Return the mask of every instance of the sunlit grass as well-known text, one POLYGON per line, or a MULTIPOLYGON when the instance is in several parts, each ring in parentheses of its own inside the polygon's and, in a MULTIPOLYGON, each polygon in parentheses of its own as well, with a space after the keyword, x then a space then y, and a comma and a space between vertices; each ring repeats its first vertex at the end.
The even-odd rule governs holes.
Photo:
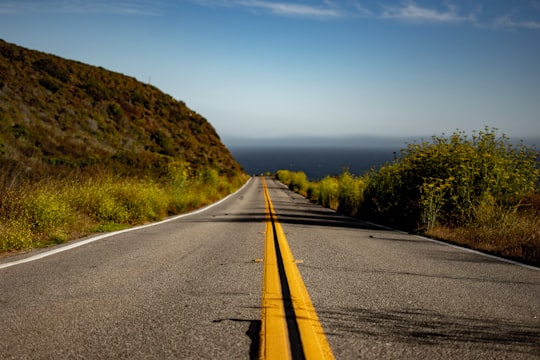
POLYGON ((93 232, 115 231, 134 225, 160 220, 170 215, 195 209, 214 202, 238 188, 245 179, 220 176, 215 170, 205 170, 204 173, 186 174, 180 178, 172 178, 159 182, 147 179, 122 178, 104 174, 88 178, 50 179, 3 192, 0 204, 0 251, 13 251, 62 243, 93 232))
MULTIPOLYGON (((434 238, 445 240, 472 248, 518 260, 540 266, 540 209, 538 200, 536 205, 517 211, 510 211, 503 209, 487 209, 483 206, 476 209, 481 212, 486 211, 479 220, 467 226, 460 226, 452 228, 441 226, 436 226, 428 230, 426 234, 434 238)), ((540 195, 536 195, 536 199, 540 199, 540 195)))

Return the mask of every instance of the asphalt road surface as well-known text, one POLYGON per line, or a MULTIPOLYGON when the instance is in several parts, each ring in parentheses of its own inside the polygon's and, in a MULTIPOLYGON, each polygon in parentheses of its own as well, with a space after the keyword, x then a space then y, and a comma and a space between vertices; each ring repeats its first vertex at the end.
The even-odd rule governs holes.
MULTIPOLYGON (((242 190, 219 204, 204 211, 160 224, 114 235, 32 261, 16 264, 12 262, 49 253, 50 248, 0 259, 0 359, 45 359, 81 358, 134 359, 249 359, 258 357, 261 323, 263 263, 266 222, 265 203, 261 178, 253 178, 242 190)), ((540 358, 540 271, 419 237, 382 228, 345 217, 310 203, 271 179, 266 180, 278 221, 281 225, 329 344, 336 359, 536 359, 540 358)))

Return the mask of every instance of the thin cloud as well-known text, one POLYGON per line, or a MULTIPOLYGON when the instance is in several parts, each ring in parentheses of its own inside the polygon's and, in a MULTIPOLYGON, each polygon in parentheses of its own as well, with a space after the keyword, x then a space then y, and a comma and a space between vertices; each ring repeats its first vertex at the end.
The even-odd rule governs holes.
POLYGON ((23 4, 25 3, 23 3, 16 1, 9 2, 4 2, 0 3, 0 14, 14 14, 24 12, 22 11, 29 7, 23 4))
POLYGON ((366 7, 362 5, 359 3, 354 3, 352 6, 355 13, 360 16, 365 17, 371 17, 375 14, 373 12, 366 7))
POLYGON ((335 18, 343 16, 342 11, 329 2, 324 6, 317 6, 283 2, 279 2, 255 0, 241 0, 236 3, 241 6, 253 9, 259 9, 268 11, 273 14, 284 16, 304 17, 327 18, 335 18))
POLYGON ((458 13, 458 7, 454 5, 447 5, 445 10, 439 10, 420 6, 414 2, 406 2, 399 6, 386 6, 380 17, 384 19, 394 19, 409 22, 423 22, 446 23, 457 23, 461 22, 474 21, 475 15, 473 14, 465 15, 458 13))
POLYGON ((234 0, 230 1, 222 0, 190 0, 199 5, 207 7, 224 7, 233 8, 233 7, 245 9, 254 12, 259 12, 266 13, 277 16, 313 18, 322 19, 327 19, 338 18, 346 16, 347 12, 339 5, 330 1, 324 1, 317 5, 300 4, 295 2, 287 1, 255 0, 234 0))
POLYGON ((120 1, 108 0, 98 0, 90 1, 76 0, 30 1, 20 0, 18 1, 9 1, 0 3, 0 13, 8 14, 25 13, 30 13, 89 14, 113 14, 136 15, 157 15, 156 8, 156 3, 149 0, 124 0, 120 1))
POLYGON ((540 29, 540 21, 528 20, 517 20, 513 19, 511 15, 507 15, 497 18, 493 23, 493 28, 498 29, 519 29, 517 28, 535 30, 540 29))

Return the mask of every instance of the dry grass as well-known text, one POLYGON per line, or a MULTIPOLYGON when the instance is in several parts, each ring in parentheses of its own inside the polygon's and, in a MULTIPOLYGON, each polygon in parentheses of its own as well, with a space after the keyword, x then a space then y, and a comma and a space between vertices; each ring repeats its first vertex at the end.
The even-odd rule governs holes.
MULTIPOLYGON (((540 194, 535 194, 527 197, 520 208, 511 210, 484 211, 481 218, 471 225, 464 227, 458 227, 452 228, 440 226, 435 227, 428 231, 425 235, 438 239, 447 241, 503 257, 513 259, 536 266, 540 266, 540 194)), ((477 211, 483 210, 480 206, 477 211)))

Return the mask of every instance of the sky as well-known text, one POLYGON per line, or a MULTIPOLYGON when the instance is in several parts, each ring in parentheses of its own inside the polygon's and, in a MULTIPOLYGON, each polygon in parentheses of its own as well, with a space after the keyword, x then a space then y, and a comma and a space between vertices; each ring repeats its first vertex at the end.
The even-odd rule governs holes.
POLYGON ((0 38, 8 42, 116 71, 153 85, 186 104, 209 120, 227 145, 240 138, 327 137, 352 136, 416 136, 450 134, 458 129, 469 133, 491 127, 513 138, 540 137, 540 0, 431 0, 427 1, 357 0, 83 0, 0 0, 0 38))

